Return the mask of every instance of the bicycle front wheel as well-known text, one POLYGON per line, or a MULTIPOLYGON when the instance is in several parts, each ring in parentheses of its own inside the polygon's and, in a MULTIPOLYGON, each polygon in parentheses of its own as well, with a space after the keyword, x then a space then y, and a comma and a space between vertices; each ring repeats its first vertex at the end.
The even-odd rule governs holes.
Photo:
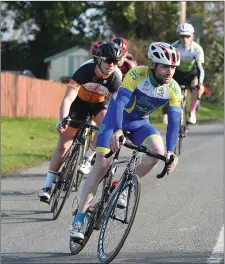
POLYGON ((102 222, 98 243, 98 258, 100 262, 105 264, 109 263, 116 257, 123 245, 129 233, 136 215, 140 197, 140 184, 137 175, 133 174, 128 176, 129 180, 125 182, 122 188, 118 188, 115 192, 114 196, 102 222), (125 195, 127 199, 125 208, 121 208, 119 205, 119 200, 121 197, 121 195, 125 195))

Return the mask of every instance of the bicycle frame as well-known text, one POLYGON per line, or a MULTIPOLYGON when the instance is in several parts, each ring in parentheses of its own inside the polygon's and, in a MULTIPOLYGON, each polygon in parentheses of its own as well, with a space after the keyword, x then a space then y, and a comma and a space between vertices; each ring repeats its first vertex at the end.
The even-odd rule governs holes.
POLYGON ((66 200, 69 196, 72 188, 74 184, 75 189, 77 191, 83 176, 78 173, 78 169, 83 159, 85 149, 85 145, 93 130, 98 128, 94 126, 90 123, 91 119, 91 115, 88 115, 85 121, 72 120, 69 116, 62 121, 62 126, 64 127, 67 125, 73 124, 80 125, 75 136, 74 135, 73 141, 70 147, 65 155, 64 161, 60 169, 61 169, 54 181, 55 185, 53 191, 54 195, 51 195, 49 202, 50 203, 53 201, 51 209, 56 215, 54 219, 56 219, 60 213, 63 207, 66 200), (62 191, 66 192, 65 196, 61 199, 61 203, 58 211, 52 209, 57 208, 59 200, 61 196, 62 191))
POLYGON ((187 99, 186 101, 187 95, 187 89, 185 85, 181 85, 180 88, 181 86, 181 96, 182 94, 181 101, 181 112, 182 110, 180 124, 182 126, 184 122, 184 119, 183 118, 186 111, 183 110, 186 108, 187 99))
MULTIPOLYGON (((101 197, 99 202, 94 205, 98 207, 97 214, 97 218, 95 221, 95 225, 99 223, 107 210, 107 205, 103 210, 104 204, 106 201, 109 205, 111 201, 111 200, 114 196, 114 192, 119 189, 118 194, 124 187, 125 183, 129 183, 129 175, 134 174, 136 174, 135 169, 138 164, 136 164, 138 158, 141 152, 145 153, 149 156, 157 158, 162 160, 165 162, 165 166, 163 170, 160 175, 159 173, 156 178, 161 178, 166 174, 167 168, 168 163, 166 163, 166 158, 163 156, 159 154, 152 153, 144 146, 136 146, 131 143, 125 143, 124 146, 134 150, 130 159, 118 161, 120 150, 118 150, 115 154, 115 156, 112 163, 109 168, 106 174, 103 178, 99 183, 99 184, 103 181, 104 186, 103 189, 101 197), (113 177, 114 177, 116 170, 116 169, 119 165, 127 163, 127 166, 124 171, 121 177, 119 185, 114 189, 110 196, 107 195, 110 189, 113 177)), ((111 152, 104 157, 110 157, 113 153, 110 151, 111 152)), ((120 141, 121 142, 124 140, 120 141)), ((171 161, 172 163, 172 158, 171 161)), ((127 211, 126 214, 127 216, 127 211)))

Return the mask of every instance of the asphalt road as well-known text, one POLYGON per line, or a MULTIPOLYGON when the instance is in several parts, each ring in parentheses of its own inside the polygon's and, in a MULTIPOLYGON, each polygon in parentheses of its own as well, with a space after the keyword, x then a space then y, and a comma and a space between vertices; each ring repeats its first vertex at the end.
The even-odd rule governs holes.
MULTIPOLYGON (((155 176, 163 166, 159 166, 141 180, 142 187, 140 203, 133 227, 121 251, 112 263, 177 264, 202 263, 223 263, 223 192, 224 128, 222 123, 203 124, 192 127, 185 140, 183 152, 179 159, 177 170, 171 175, 159 180, 155 176)), ((1 213, 2 217, 1 230, 1 255, 3 264, 23 263, 36 264, 55 263, 60 264, 77 263, 99 263, 96 254, 97 250, 98 232, 95 231, 83 251, 76 256, 70 255, 68 228, 72 220, 72 196, 67 202, 59 218, 53 222, 48 204, 40 203, 37 195, 44 181, 48 163, 47 162, 41 166, 25 170, 19 175, 14 175, 2 180, 1 193, 1 213)), ((121 156, 127 156, 130 152, 124 149, 121 156)))

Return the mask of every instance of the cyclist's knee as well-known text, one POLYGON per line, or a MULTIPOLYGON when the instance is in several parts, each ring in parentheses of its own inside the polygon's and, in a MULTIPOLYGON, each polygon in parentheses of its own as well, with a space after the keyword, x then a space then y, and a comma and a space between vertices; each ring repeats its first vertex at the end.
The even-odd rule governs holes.
POLYGON ((149 150, 153 152, 158 153, 162 155, 164 155, 165 150, 164 149, 164 145, 162 137, 159 135, 155 134, 153 135, 148 139, 146 143, 148 147, 149 150))
POLYGON ((105 154, 101 152, 96 152, 96 157, 94 165, 92 172, 96 177, 98 177, 99 180, 102 179, 102 178, 106 173, 109 167, 109 162, 105 157, 104 158, 105 154))
MULTIPOLYGON (((161 136, 159 135, 154 135, 146 142, 148 146, 148 148, 149 150, 155 153, 157 153, 163 155, 165 154, 165 150, 163 140, 161 136)), ((152 157, 148 157, 147 155, 147 158, 151 164, 155 165, 154 166, 158 164, 159 160, 152 157)))
POLYGON ((102 110, 96 115, 95 120, 95 121, 98 127, 99 126, 100 128, 103 119, 104 119, 105 116, 107 111, 108 110, 104 109, 102 110))
POLYGON ((108 169, 108 165, 109 163, 105 157, 104 158, 105 154, 101 152, 97 152, 96 154, 96 158, 95 165, 96 166, 101 170, 106 170, 108 169))
POLYGON ((76 129, 69 127, 68 127, 66 131, 64 133, 60 134, 58 142, 57 149, 60 153, 63 153, 69 149, 72 143, 74 137, 76 133, 76 129))
POLYGON ((67 151, 70 147, 72 143, 72 139, 68 140, 67 140, 64 138, 60 137, 59 142, 58 140, 57 150, 61 153, 63 153, 67 151))

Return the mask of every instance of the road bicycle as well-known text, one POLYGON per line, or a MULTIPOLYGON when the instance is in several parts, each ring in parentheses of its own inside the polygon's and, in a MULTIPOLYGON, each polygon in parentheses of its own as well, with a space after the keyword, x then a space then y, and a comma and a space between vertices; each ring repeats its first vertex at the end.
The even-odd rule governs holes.
MULTIPOLYGON (((173 155, 168 163, 165 156, 155 153, 150 152, 145 145, 136 146, 131 143, 126 141, 123 146, 133 150, 133 152, 130 158, 123 160, 118 160, 119 156, 120 150, 116 152, 112 163, 103 179, 103 183, 104 187, 100 199, 93 206, 89 207, 85 214, 84 227, 84 240, 80 241, 75 238, 71 237, 69 243, 71 253, 75 255, 79 253, 84 247, 88 241, 94 229, 95 230, 100 230, 98 245, 98 258, 101 263, 109 263, 116 257, 123 245, 130 231, 135 217, 139 202, 141 187, 140 183, 136 174, 135 169, 141 161, 141 153, 145 153, 147 155, 161 160, 165 162, 165 165, 161 173, 156 176, 160 179, 164 177, 167 171, 167 166, 173 162, 174 158, 173 155), (107 240, 108 236, 107 235, 110 230, 110 224, 111 220, 114 224, 121 224, 125 229, 123 233, 119 235, 119 242, 117 242, 115 247, 109 253, 107 247, 109 243, 107 240), (121 177, 118 184, 114 189, 112 184, 115 173, 118 167, 123 164, 127 164, 126 168, 121 177), (127 201, 125 208, 122 208, 118 203, 119 196, 126 191, 127 201)), ((104 157, 108 158, 114 153, 111 152, 104 157)), ((116 238, 112 234, 109 238, 116 238)), ((120 142, 123 142, 123 138, 120 138, 120 142)), ((119 230, 119 225, 117 226, 116 230, 119 230)), ((73 213, 76 214, 77 210, 73 213)))
POLYGON ((61 168, 59 173, 55 177, 53 190, 50 198, 49 203, 51 207, 51 211, 53 214, 53 220, 57 219, 60 214, 63 207, 73 187, 77 192, 83 177, 83 173, 79 172, 79 168, 83 161, 84 155, 89 147, 94 131, 98 130, 98 128, 90 123, 92 119, 90 115, 88 115, 85 121, 76 120, 72 120, 70 116, 66 117, 62 122, 62 124, 65 128, 66 125, 80 125, 74 138, 71 146, 67 152, 65 158, 64 162, 61 168))
POLYGON ((185 85, 180 85, 181 89, 181 114, 180 121, 179 134, 177 144, 175 148, 175 149, 174 153, 180 155, 181 155, 181 150, 182 146, 183 138, 186 137, 186 134, 189 129, 188 119, 187 102, 187 91, 189 88, 185 85))

